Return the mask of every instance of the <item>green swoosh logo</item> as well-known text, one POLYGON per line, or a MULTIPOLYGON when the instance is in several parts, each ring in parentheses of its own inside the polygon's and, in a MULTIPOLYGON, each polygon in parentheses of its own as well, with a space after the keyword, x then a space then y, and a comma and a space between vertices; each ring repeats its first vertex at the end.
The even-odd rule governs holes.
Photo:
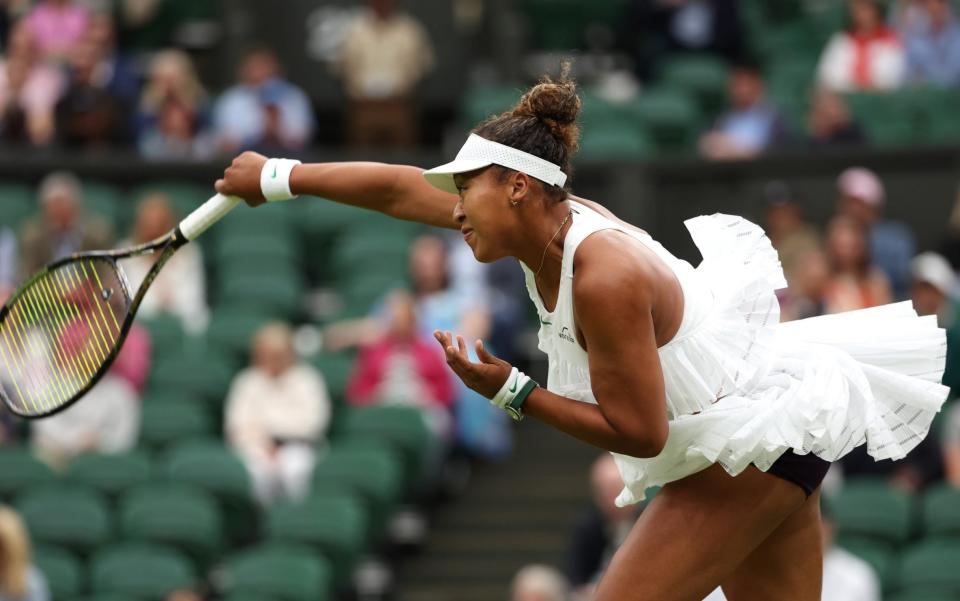
POLYGON ((512 387, 510 388, 509 392, 512 394, 516 392, 518 381, 519 383, 519 377, 515 379, 515 380, 512 387))
POLYGON ((275 164, 273 172, 271 178, 275 179, 277 176, 277 165, 275 164))

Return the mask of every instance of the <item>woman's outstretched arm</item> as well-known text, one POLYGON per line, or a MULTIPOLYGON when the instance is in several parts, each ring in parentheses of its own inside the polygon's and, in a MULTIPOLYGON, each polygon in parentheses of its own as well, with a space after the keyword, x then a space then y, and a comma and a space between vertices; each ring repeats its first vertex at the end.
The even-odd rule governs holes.
MULTIPOLYGON (((317 196, 350 205, 377 211, 396 218, 446 228, 459 229, 453 217, 454 207, 458 201, 457 196, 435 189, 424 179, 421 168, 368 162, 330 163, 303 164, 294 168, 290 178, 290 187, 293 194, 317 196)), ((253 152, 245 152, 233 160, 232 165, 225 170, 223 178, 216 182, 216 190, 223 194, 239 196, 255 207, 264 201, 260 186, 260 174, 267 157, 253 152)))

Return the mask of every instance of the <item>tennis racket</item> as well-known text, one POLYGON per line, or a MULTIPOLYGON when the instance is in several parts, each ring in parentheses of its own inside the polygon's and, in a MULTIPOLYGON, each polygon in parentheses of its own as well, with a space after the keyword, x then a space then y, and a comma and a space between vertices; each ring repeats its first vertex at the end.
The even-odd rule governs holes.
POLYGON ((24 283, 0 310, 0 398, 14 414, 27 418, 39 418, 51 415, 68 407, 91 389, 109 368, 119 352, 142 300, 159 272, 177 250, 196 238, 236 206, 241 199, 217 194, 183 219, 175 229, 161 238, 127 249, 79 253, 51 263, 24 283), (160 253, 137 291, 132 295, 125 275, 117 261, 150 253, 160 253))

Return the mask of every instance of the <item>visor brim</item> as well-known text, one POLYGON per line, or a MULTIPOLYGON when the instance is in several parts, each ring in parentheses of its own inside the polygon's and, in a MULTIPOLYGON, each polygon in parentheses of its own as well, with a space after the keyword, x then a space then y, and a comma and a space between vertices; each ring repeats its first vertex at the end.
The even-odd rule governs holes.
POLYGON ((423 174, 427 181, 434 187, 445 192, 455 194, 459 193, 454 180, 455 175, 469 172, 484 168, 493 164, 492 162, 481 159, 458 159, 431 169, 424 171, 423 174))

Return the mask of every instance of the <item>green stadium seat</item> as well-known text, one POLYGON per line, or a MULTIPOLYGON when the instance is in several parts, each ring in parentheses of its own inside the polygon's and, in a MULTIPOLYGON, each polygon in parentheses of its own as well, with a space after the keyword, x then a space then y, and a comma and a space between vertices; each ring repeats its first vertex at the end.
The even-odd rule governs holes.
POLYGON ((223 520, 215 498, 202 490, 193 486, 168 483, 153 483, 130 491, 123 499, 119 508, 120 533, 127 539, 168 545, 176 548, 188 555, 199 565, 208 565, 216 556, 222 543, 223 520))
POLYGON ((224 512, 226 536, 232 541, 246 540, 257 531, 256 518, 257 514, 253 499, 250 479, 245 467, 238 457, 219 440, 189 442, 178 445, 168 452, 164 461, 166 475, 173 481, 198 487, 214 495, 220 502, 224 512))
POLYGON ((106 593, 98 594, 72 599, 72 601, 141 601, 140 599, 133 597, 122 595, 118 595, 106 593))
POLYGON ((942 594, 918 592, 905 592, 884 598, 888 601, 957 601, 958 597, 947 594, 942 594))
POLYGON ((210 348, 223 353, 232 360, 241 360, 247 356, 253 334, 261 327, 274 320, 278 317, 263 312, 229 307, 225 307, 213 312, 211 316, 211 321, 207 331, 207 337, 210 348))
POLYGON ((194 582, 195 574, 194 568, 186 557, 175 551, 161 546, 136 543, 125 543, 108 547, 98 552, 91 561, 90 573, 92 589, 97 593, 119 594, 159 601, 174 590, 191 586, 194 582))
POLYGON ((165 449, 172 444, 198 438, 204 438, 214 433, 213 420, 207 407, 197 399, 188 399, 182 400, 172 399, 168 401, 158 401, 144 402, 142 409, 140 440, 141 445, 154 450, 165 449))
POLYGON ((104 218, 112 224, 118 237, 123 238, 128 230, 134 214, 134 207, 128 198, 119 187, 108 182, 98 181, 83 181, 83 203, 85 211, 104 218))
POLYGON ((332 578, 330 566, 326 560, 304 548, 272 545, 253 548, 236 554, 226 561, 224 580, 228 583, 226 592, 231 595, 253 595, 267 597, 281 601, 324 601, 330 598, 332 578))
POLYGON ((151 477, 151 465, 149 457, 145 453, 138 451, 110 454, 89 454, 79 455, 71 461, 66 470, 66 478, 69 482, 96 490, 108 496, 115 496, 134 486, 147 482, 151 477))
POLYGON ((470 92, 464 95, 464 103, 462 109, 462 119, 465 125, 471 128, 492 116, 498 115, 508 110, 519 101, 523 93, 523 87, 519 85, 504 84, 506 85, 496 85, 476 86, 471 88, 470 92))
POLYGON ((524 0, 522 7, 526 16, 537 47, 543 50, 567 51, 580 48, 583 46, 586 17, 590 14, 579 0, 524 0))
POLYGON ((724 107, 729 71, 727 66, 719 57, 708 55, 678 55, 666 57, 660 68, 660 85, 683 91, 695 98, 700 108, 705 114, 712 115, 716 114, 724 107))
POLYGON ((901 556, 899 583, 902 591, 949 594, 955 596, 960 596, 960 542, 934 541, 923 541, 906 549, 901 556))
POLYGON ((26 524, 33 540, 63 547, 85 554, 110 539, 112 529, 108 507, 103 497, 94 491, 73 486, 56 484, 27 492, 18 499, 15 505, 26 524))
POLYGON ((342 306, 336 315, 337 319, 351 319, 369 316, 372 310, 393 290, 408 288, 406 279, 394 272, 389 274, 365 273, 337 286, 336 290, 340 295, 342 306))
POLYGON ((65 549, 44 545, 38 545, 33 548, 32 553, 33 562, 45 577, 53 599, 64 599, 76 596, 85 589, 85 574, 79 561, 74 555, 65 549))
POLYGON ((355 353, 345 352, 322 352, 311 358, 310 363, 320 371, 324 379, 327 389, 335 404, 331 434, 336 433, 346 415, 346 404, 345 393, 356 357, 355 353))
POLYGON ((331 491, 347 490, 364 499, 371 522, 370 530, 373 540, 377 540, 382 534, 390 514, 402 495, 404 485, 402 460, 389 446, 372 440, 337 442, 326 456, 318 461, 313 476, 313 491, 316 496, 321 496, 331 491))
POLYGON ((870 479, 864 479, 860 481, 851 480, 834 496, 829 499, 831 509, 838 531, 838 537, 857 537, 886 543, 892 546, 900 545, 907 541, 913 532, 914 518, 912 499, 906 494, 892 488, 887 482, 870 479))
POLYGON ((622 127, 607 127, 586 129, 580 142, 580 148, 577 160, 602 162, 617 161, 635 161, 649 158, 655 155, 655 144, 641 128, 634 129, 622 127))
POLYGON ((841 540, 839 544, 851 553, 868 562, 875 571, 880 581, 882 589, 886 591, 892 590, 895 586, 898 575, 896 555, 887 545, 873 543, 868 540, 853 539, 845 541, 841 540))
POLYGON ((279 542, 301 543, 317 550, 330 560, 333 569, 334 587, 341 591, 350 584, 353 571, 368 539, 367 518, 362 500, 351 494, 330 492, 320 496, 314 496, 298 503, 282 503, 270 509, 266 519, 266 537, 279 542))
POLYGON ((149 317, 139 317, 137 322, 147 330, 150 335, 151 349, 153 356, 158 356, 174 354, 182 352, 186 344, 187 337, 183 329, 181 320, 177 317, 169 314, 159 314, 149 317))
POLYGON ((9 446, 0 448, 0 495, 8 499, 13 495, 22 493, 32 488, 46 485, 55 481, 55 476, 51 468, 45 463, 38 459, 26 448, 9 446))
POLYGON ((248 257, 254 258, 261 261, 268 260, 278 263, 287 263, 298 264, 303 262, 299 246, 296 240, 285 234, 264 233, 257 235, 250 235, 242 237, 228 237, 217 239, 213 252, 213 260, 218 264, 241 261, 248 257))
POLYGON ((697 105, 690 94, 667 88, 650 88, 636 102, 635 111, 645 129, 650 132, 659 149, 679 152, 692 150, 694 142, 701 126, 701 116, 697 105))
POLYGON ((432 433, 427 426, 423 413, 417 407, 399 406, 379 406, 354 409, 348 412, 338 432, 341 438, 360 444, 367 440, 376 445, 377 440, 390 444, 403 459, 405 476, 404 480, 409 484, 418 480, 423 472, 428 453, 434 442, 432 433))
POLYGON ((200 398, 212 404, 221 403, 226 395, 232 378, 235 372, 233 359, 217 349, 204 348, 200 346, 191 346, 182 353, 174 355, 159 356, 151 371, 147 387, 151 391, 179 391, 187 398, 200 398))
POLYGON ((229 238, 240 239, 247 237, 290 236, 297 228, 297 221, 301 212, 300 207, 301 201, 294 203, 276 203, 259 207, 255 210, 241 207, 233 211, 218 224, 216 230, 216 237, 224 240, 229 238))
POLYGON ((927 491, 922 500, 923 532, 928 539, 937 538, 951 538, 960 541, 960 490, 945 483, 932 488, 927 491))
POLYGON ((38 211, 33 189, 29 185, 8 183, 10 184, 0 184, 0 223, 12 227, 15 231, 24 222, 31 218, 38 211))
POLYGON ((395 237, 381 236, 348 235, 337 243, 330 258, 332 272, 338 281, 344 282, 361 275, 374 271, 380 274, 390 273, 401 277, 407 273, 409 251, 411 238, 407 236, 399 236, 395 237))
POLYGON ((305 297, 305 287, 300 277, 290 278, 286 274, 279 272, 275 274, 261 272, 243 274, 223 282, 218 288, 217 299, 228 299, 231 306, 236 308, 294 317, 301 313, 305 297))

